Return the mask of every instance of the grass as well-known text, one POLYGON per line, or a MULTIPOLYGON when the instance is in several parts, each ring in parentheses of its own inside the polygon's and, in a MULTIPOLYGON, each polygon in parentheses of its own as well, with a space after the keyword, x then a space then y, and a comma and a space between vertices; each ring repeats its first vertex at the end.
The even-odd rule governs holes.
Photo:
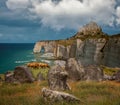
POLYGON ((45 79, 47 79, 47 75, 49 70, 49 68, 31 68, 31 71, 34 78, 37 78, 37 76, 40 72, 42 74, 45 79))
POLYGON ((120 83, 107 81, 105 82, 69 82, 70 86, 71 86, 71 90, 67 91, 65 91, 74 95, 79 98, 83 102, 79 103, 68 103, 64 102, 50 103, 49 101, 47 102, 42 98, 41 89, 44 87, 48 87, 47 81, 42 81, 44 82, 35 82, 31 84, 16 84, 18 85, 2 83, 0 85, 0 105, 120 105, 120 99, 119 101, 120 95, 120 83))
POLYGON ((120 69, 116 68, 104 67, 105 66, 102 67, 104 74, 112 76, 114 74, 120 70, 120 69))
POLYGON ((74 39, 69 39, 67 40, 61 40, 57 41, 57 44, 62 45, 66 47, 73 44, 75 41, 74 39))

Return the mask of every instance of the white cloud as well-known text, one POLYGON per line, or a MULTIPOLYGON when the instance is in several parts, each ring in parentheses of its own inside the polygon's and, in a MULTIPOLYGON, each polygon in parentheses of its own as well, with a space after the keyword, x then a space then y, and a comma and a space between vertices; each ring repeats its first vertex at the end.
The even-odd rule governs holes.
MULTIPOLYGON (((112 26, 115 19, 114 15, 116 15, 115 4, 116 6, 116 1, 114 0, 76 0, 62 0, 58 3, 57 4, 53 2, 51 1, 53 0, 8 0, 7 3, 6 2, 8 8, 13 10, 27 8, 30 13, 31 17, 37 17, 43 25, 43 26, 48 27, 50 27, 54 29, 59 30, 63 28, 76 29, 77 29, 82 25, 87 23, 91 21, 95 21, 100 24, 104 25, 108 25, 112 26), (29 8, 28 5, 31 5, 29 8)), ((117 21, 119 24, 119 17, 118 17, 117 21)), ((118 15, 119 9, 118 8, 117 12, 118 15)))
POLYGON ((120 6, 118 6, 116 10, 116 12, 117 20, 116 18, 117 24, 120 24, 120 6))
POLYGON ((7 0, 6 3, 6 4, 8 8, 9 9, 13 10, 22 9, 26 9, 28 6, 30 2, 29 0, 7 0))

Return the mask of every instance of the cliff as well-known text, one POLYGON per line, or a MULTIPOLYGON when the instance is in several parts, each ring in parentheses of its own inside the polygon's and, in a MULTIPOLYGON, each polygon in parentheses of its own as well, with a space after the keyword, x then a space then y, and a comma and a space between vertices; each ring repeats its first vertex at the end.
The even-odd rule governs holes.
POLYGON ((104 65, 112 67, 120 67, 120 35, 109 36, 103 33, 101 27, 96 24, 97 23, 91 22, 90 23, 86 25, 78 32, 72 37, 68 39, 64 40, 50 41, 44 41, 36 42, 33 52, 35 53, 39 53, 43 47, 44 49, 44 53, 53 53, 54 56, 58 59, 64 59, 66 60, 70 58, 76 58, 79 62, 80 64, 85 66, 92 65, 104 65))

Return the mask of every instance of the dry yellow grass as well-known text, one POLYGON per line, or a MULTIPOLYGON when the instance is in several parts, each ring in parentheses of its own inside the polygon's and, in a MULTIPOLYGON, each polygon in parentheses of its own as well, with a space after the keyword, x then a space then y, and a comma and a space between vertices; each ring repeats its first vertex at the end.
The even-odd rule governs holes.
MULTIPOLYGON (((69 81, 69 85, 71 86, 71 90, 67 91, 66 92, 70 93, 78 97, 83 103, 79 104, 82 105, 120 105, 120 99, 119 101, 120 95, 120 83, 111 81, 97 82, 77 82, 69 81)), ((63 103, 65 102, 59 103, 55 103, 45 102, 42 97, 41 90, 44 86, 45 87, 49 88, 48 87, 47 81, 42 81, 44 82, 35 82, 31 84, 8 84, 4 83, 0 85, 0 105, 80 105, 77 103, 63 103)))

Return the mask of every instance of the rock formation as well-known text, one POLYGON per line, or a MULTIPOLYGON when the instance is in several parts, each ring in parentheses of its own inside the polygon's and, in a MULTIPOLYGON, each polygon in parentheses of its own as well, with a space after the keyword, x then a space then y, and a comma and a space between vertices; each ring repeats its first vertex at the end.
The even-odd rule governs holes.
POLYGON ((78 98, 74 96, 64 92, 60 92, 51 90, 44 88, 42 90, 42 94, 45 100, 49 100, 53 102, 59 101, 58 102, 64 101, 69 102, 80 102, 80 98, 79 100, 78 98))
POLYGON ((81 35, 93 35, 91 36, 97 35, 103 32, 102 31, 102 30, 100 26, 99 26, 94 22, 90 22, 90 23, 85 25, 85 26, 82 27, 78 33, 81 35))
POLYGON ((48 82, 50 89, 55 90, 64 90, 69 89, 69 87, 67 83, 67 79, 68 75, 66 71, 64 71, 62 67, 58 65, 53 66, 49 71, 48 74, 48 82))
POLYGON ((43 47, 44 51, 44 53, 55 53, 56 51, 56 41, 40 41, 42 42, 37 42, 35 45, 34 49, 33 50, 34 53, 39 53, 43 47))
POLYGON ((82 28, 81 29, 77 34, 70 38, 65 40, 49 41, 41 41, 36 43, 34 47, 34 51, 35 53, 38 52, 38 53, 40 52, 42 47, 44 47, 45 51, 45 53, 53 53, 54 57, 58 59, 62 59, 66 60, 70 58, 75 58, 80 61, 83 66, 96 65, 103 65, 113 67, 120 67, 120 55, 119 57, 120 51, 120 35, 114 36, 109 36, 103 33, 101 27, 99 26, 94 22, 90 22, 90 23, 86 25, 82 28))
POLYGON ((82 64, 74 58, 69 58, 71 59, 68 59, 66 66, 66 70, 68 73, 68 77, 72 80, 77 80, 75 81, 81 80, 90 81, 93 80, 91 81, 95 80, 93 81, 99 81, 103 80, 103 73, 102 69, 101 69, 97 66, 92 65, 91 67, 91 65, 87 66, 80 65, 82 64))
POLYGON ((76 58, 71 58, 69 59, 68 60, 66 66, 66 68, 65 68, 68 73, 68 77, 73 80, 82 80, 84 76, 84 72, 85 74, 83 67, 80 65, 78 63, 75 59, 76 58))

